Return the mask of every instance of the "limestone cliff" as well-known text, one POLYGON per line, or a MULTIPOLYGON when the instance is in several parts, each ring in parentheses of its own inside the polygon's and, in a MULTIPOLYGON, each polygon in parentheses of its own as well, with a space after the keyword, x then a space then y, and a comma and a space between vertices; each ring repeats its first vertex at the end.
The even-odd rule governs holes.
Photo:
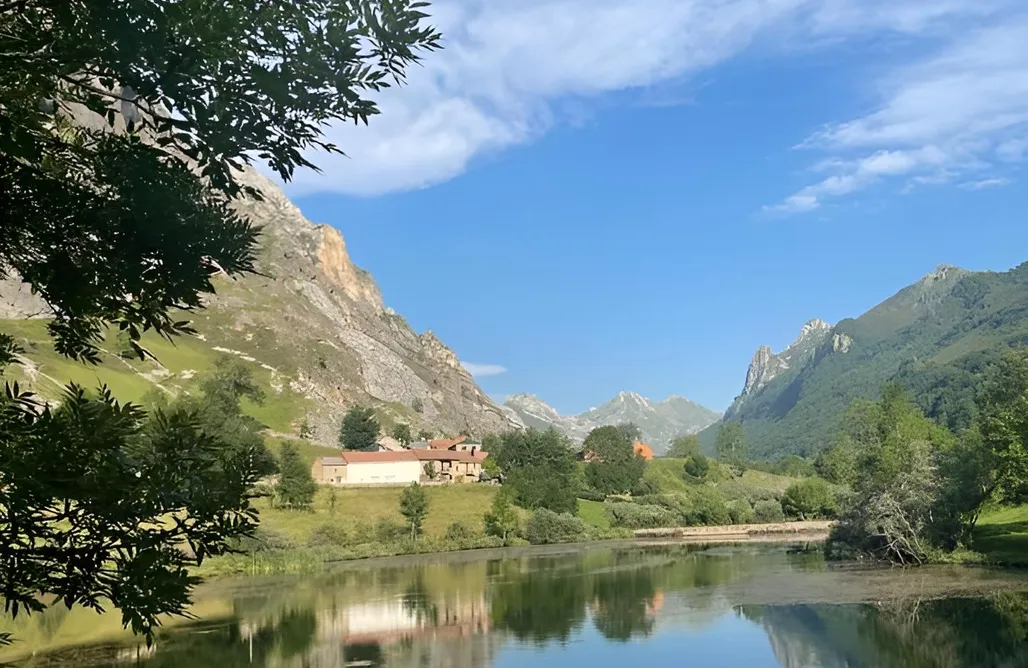
MULTIPOLYGON (((450 349, 431 333, 417 334, 400 315, 386 307, 375 280, 351 261, 343 236, 332 226, 311 224, 275 184, 250 169, 238 177, 263 192, 264 199, 240 202, 238 206, 262 231, 257 274, 231 279, 223 275, 215 279, 216 294, 207 299, 204 309, 189 316, 210 354, 232 354, 252 362, 271 375, 272 401, 290 405, 292 428, 306 416, 314 440, 333 445, 343 411, 356 403, 376 405, 385 415, 413 423, 414 427, 454 433, 464 430, 480 433, 504 430, 513 425, 505 413, 481 391, 450 349)), ((41 314, 41 305, 17 281, 0 282, 0 318, 21 318, 41 314)), ((174 389, 176 379, 161 369, 162 387, 174 389)))

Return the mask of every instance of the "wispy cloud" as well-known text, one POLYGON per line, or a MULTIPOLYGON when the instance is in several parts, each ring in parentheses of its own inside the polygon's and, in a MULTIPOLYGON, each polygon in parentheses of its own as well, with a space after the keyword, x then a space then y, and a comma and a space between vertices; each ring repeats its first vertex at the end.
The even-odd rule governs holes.
POLYGON ((493 364, 481 364, 466 362, 462 362, 462 366, 474 377, 478 378, 499 375, 507 372, 506 368, 502 366, 493 364))
MULTIPOLYGON (((913 35, 944 32, 961 21, 978 19, 1009 5, 1011 0, 672 0, 442 0, 432 4, 433 21, 443 31, 446 48, 425 58, 424 65, 411 71, 409 86, 388 91, 380 99, 382 112, 368 127, 334 126, 328 134, 351 157, 312 155, 323 173, 300 172, 289 189, 295 193, 323 190, 368 195, 423 187, 445 181, 463 172, 474 158, 533 140, 562 121, 567 99, 589 100, 607 93, 636 89, 660 100, 653 91, 663 86, 680 87, 691 77, 746 50, 756 41, 791 51, 795 44, 829 42, 886 31, 913 35)), ((905 106, 898 90, 893 101, 882 108, 883 117, 863 119, 829 129, 820 140, 827 145, 842 144, 902 126, 905 106)))
POLYGON ((977 189, 1005 184, 1005 177, 981 178, 982 171, 1023 160, 1028 152, 1028 38, 1028 15, 957 36, 938 52, 919 62, 898 68, 876 83, 882 99, 877 109, 864 116, 830 126, 810 137, 802 147, 831 153, 815 166, 832 174, 765 210, 780 213, 797 213, 813 210, 830 198, 846 195, 888 179, 899 179, 906 189, 955 181, 979 185, 977 189), (797 197, 802 198, 803 206, 796 207, 797 197))
POLYGON ((1011 184, 1012 180, 1008 178, 990 178, 981 180, 962 183, 960 187, 967 190, 974 190, 974 191, 997 187, 1001 187, 1011 184))

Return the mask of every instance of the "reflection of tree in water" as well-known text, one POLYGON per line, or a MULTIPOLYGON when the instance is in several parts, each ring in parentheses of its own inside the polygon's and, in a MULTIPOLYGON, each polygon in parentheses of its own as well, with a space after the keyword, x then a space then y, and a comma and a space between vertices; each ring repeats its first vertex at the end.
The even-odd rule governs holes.
POLYGON ((822 668, 900 666, 907 668, 955 668, 969 666, 976 668, 1028 666, 1028 593, 1004 593, 985 598, 955 598, 932 600, 905 599, 879 605, 818 605, 740 606, 739 613, 765 627, 778 660, 784 667, 815 666, 822 668))
POLYGON ((631 570, 598 575, 592 584, 592 591, 594 604, 593 621, 596 628, 605 637, 613 640, 626 641, 635 636, 648 636, 652 631, 654 624, 654 603, 656 595, 651 569, 636 568, 631 570))
POLYGON ((491 590, 491 615, 494 626, 508 631, 520 640, 542 644, 551 640, 566 642, 584 621, 589 584, 579 565, 572 574, 555 560, 541 560, 525 572, 510 573, 491 590))

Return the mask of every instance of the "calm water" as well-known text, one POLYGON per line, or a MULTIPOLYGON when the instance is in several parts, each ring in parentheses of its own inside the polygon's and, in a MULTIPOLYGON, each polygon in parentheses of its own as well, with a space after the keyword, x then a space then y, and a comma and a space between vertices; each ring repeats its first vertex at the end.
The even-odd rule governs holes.
POLYGON ((754 545, 709 547, 674 545, 524 554, 515 558, 454 557, 358 566, 316 578, 271 578, 216 582, 198 592, 195 610, 201 621, 170 624, 150 651, 119 630, 117 619, 79 611, 56 611, 21 622, 14 630, 20 642, 0 657, 21 666, 196 666, 482 668, 649 666, 786 667, 792 668, 885 667, 1028 666, 1028 573, 970 569, 873 570, 824 564, 815 546, 754 545))

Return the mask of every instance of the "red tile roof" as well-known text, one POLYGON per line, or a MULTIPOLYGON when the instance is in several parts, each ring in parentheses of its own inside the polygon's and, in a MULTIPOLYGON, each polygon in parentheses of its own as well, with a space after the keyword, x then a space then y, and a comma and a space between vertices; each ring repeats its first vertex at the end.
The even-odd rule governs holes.
POLYGON ((411 451, 403 450, 405 451, 382 451, 378 452, 346 451, 342 452, 340 457, 345 464, 366 463, 388 463, 406 461, 417 461, 418 457, 411 451))
POLYGON ((446 450, 459 444, 466 440, 468 438, 463 435, 453 439, 439 439, 430 441, 429 444, 430 448, 440 450, 446 450))
POLYGON ((488 452, 478 451, 473 454, 469 451, 429 450, 415 450, 410 452, 414 453, 417 458, 422 461, 450 461, 481 462, 488 456, 488 452))

